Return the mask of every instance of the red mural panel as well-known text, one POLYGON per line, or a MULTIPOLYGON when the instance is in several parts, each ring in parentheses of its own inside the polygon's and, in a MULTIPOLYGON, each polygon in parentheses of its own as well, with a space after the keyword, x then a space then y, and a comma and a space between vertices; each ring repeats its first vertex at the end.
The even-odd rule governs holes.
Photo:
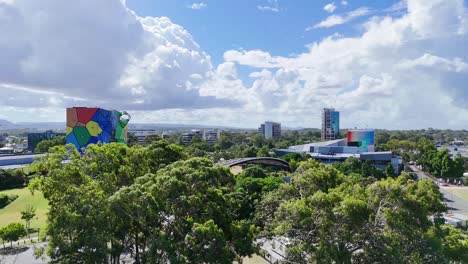
POLYGON ((99 108, 76 108, 77 113, 78 121, 85 124, 89 122, 92 118, 98 109, 99 108))

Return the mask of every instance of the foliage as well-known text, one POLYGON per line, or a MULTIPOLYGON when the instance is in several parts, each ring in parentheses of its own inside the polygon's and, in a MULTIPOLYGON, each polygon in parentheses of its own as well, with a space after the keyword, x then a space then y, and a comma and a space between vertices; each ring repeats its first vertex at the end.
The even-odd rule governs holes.
POLYGON ((58 136, 48 140, 44 140, 40 142, 37 144, 35 150, 34 148, 34 152, 43 153, 48 152, 50 148, 54 147, 55 146, 65 145, 66 144, 66 140, 65 136, 58 136))
POLYGON ((333 164, 334 167, 340 171, 345 174, 350 174, 355 173, 359 174, 364 177, 373 177, 377 179, 381 179, 388 176, 393 177, 393 167, 390 162, 388 165, 385 172, 378 168, 369 160, 363 161, 357 158, 353 157, 348 157, 344 162, 338 163, 333 164), (392 173, 389 175, 391 169, 392 173))
POLYGON ((9 195, 1 193, 0 194, 0 209, 1 209, 5 207, 9 204, 11 203, 18 198, 18 195, 9 195))
POLYGON ((138 140, 137 135, 136 137, 135 133, 129 132, 127 134, 128 142, 127 142, 129 146, 132 146, 137 144, 138 140))
POLYGON ((22 172, 22 171, 18 170, 12 171, 14 170, 4 170, 0 169, 0 190, 4 190, 23 187, 26 182, 27 182, 27 178, 25 176, 22 172))
POLYGON ((1 239, 5 241, 10 242, 11 247, 12 246, 12 242, 16 241, 20 238, 27 235, 26 230, 23 224, 19 223, 12 223, 8 225, 7 226, 0 229, 0 235, 1 239))
POLYGON ((252 219, 255 211, 256 206, 263 194, 270 192, 278 188, 284 181, 282 177, 274 173, 267 174, 260 166, 252 166, 245 169, 243 172, 236 176, 236 189, 239 194, 235 197, 239 206, 238 215, 244 219, 252 219))
POLYGON ((257 208, 256 218, 267 223, 266 231, 270 230, 272 235, 286 237, 288 241, 288 261, 303 263, 315 262, 320 263, 349 263, 353 262, 366 263, 442 263, 465 260, 464 254, 468 240, 465 236, 456 233, 449 227, 440 224, 441 214, 446 210, 442 196, 435 185, 430 180, 412 181, 406 173, 397 178, 389 178, 379 181, 369 181, 357 174, 346 177, 333 167, 307 161, 301 165, 293 176, 291 187, 281 187, 275 191, 266 195, 257 208), (433 216, 435 220, 431 221, 429 216, 433 216), (456 242, 453 236, 461 240, 456 242), (456 254, 454 248, 458 249, 456 254))
POLYGON ((21 212, 21 219, 25 221, 26 223, 26 227, 29 231, 30 227, 31 220, 36 216, 36 208, 30 204, 26 206, 26 208, 22 211, 21 212))
POLYGON ((185 160, 186 156, 179 146, 172 145, 164 140, 159 140, 144 148, 140 146, 127 147, 121 144, 91 145, 82 156, 74 148, 56 147, 38 163, 34 165, 38 175, 31 183, 32 188, 41 190, 51 206, 48 216, 47 234, 49 238, 48 253, 54 263, 102 263, 108 260, 112 263, 118 263, 121 254, 126 248, 130 250, 136 263, 191 263, 214 262, 232 263, 234 258, 252 254, 254 250, 252 243, 255 232, 255 227, 238 216, 236 200, 232 198, 236 192, 236 183, 232 174, 224 167, 213 167, 212 162, 206 159, 196 158, 185 160), (64 159, 69 161, 65 164, 61 164, 64 159))

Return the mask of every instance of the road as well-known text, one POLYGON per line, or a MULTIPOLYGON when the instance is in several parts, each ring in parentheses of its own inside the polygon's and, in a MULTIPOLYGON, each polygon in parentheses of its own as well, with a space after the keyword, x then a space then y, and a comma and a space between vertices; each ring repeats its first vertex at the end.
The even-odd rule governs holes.
MULTIPOLYGON (((467 201, 460 197, 448 191, 447 190, 452 187, 448 187, 440 186, 440 192, 444 195, 445 201, 447 205, 449 214, 450 213, 458 213, 468 215, 468 201, 467 201)), ((417 175, 419 179, 428 179, 433 181, 437 184, 436 180, 435 180, 424 172, 419 170, 419 169, 414 166, 410 166, 411 170, 417 175)))

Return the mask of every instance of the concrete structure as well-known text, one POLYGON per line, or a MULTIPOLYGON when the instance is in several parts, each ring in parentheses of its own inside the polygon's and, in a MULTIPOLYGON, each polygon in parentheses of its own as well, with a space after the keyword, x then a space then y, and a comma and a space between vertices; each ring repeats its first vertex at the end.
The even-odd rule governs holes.
POLYGON ((355 146, 359 148, 361 152, 371 152, 375 151, 375 132, 372 130, 349 130, 347 133, 347 145, 350 146, 355 146))
POLYGON ((263 135, 264 135, 265 138, 277 138, 281 136, 281 123, 274 122, 270 121, 267 121, 259 127, 258 132, 263 135))
POLYGON ((34 152, 35 149, 38 143, 45 140, 49 140, 54 138, 58 136, 66 136, 66 134, 64 133, 60 133, 54 132, 49 130, 49 131, 44 132, 40 133, 28 133, 27 137, 28 139, 28 150, 32 152, 34 152))
POLYGON ((324 108, 322 112, 322 126, 321 139, 324 140, 331 140, 338 139, 340 136, 339 132, 340 132, 339 122, 340 122, 339 116, 339 112, 337 110, 336 112, 334 108, 324 108))
POLYGON ((40 156, 44 154, 29 154, 27 155, 19 155, 1 156, 0 159, 0 168, 7 166, 19 165, 30 164, 34 162, 35 158, 40 156))
POLYGON ((127 126, 131 118, 129 114, 125 111, 121 112, 113 110, 108 110, 95 107, 74 107, 66 109, 67 118, 66 129, 66 144, 73 144, 77 150, 81 151, 86 148, 89 144, 106 143, 117 142, 127 144, 127 126))
POLYGON ((132 129, 134 130, 129 130, 129 133, 133 133, 137 138, 137 144, 143 145, 145 142, 148 135, 156 134, 157 133, 156 130, 150 129, 132 129))
POLYGON ((313 158, 321 161, 326 164, 331 164, 343 161, 350 157, 354 157, 360 159, 361 161, 370 160, 376 167, 384 170, 390 162, 393 166, 395 173, 399 173, 401 171, 402 163, 401 157, 395 156, 389 151, 387 152, 375 152, 363 151, 357 146, 349 146, 347 143, 347 139, 338 139, 329 141, 306 144, 302 145, 292 146, 287 149, 281 149, 275 150, 276 155, 282 156, 291 153, 305 153, 313 158))
POLYGON ((5 147, 7 146, 0 148, 0 154, 14 154, 15 149, 11 147, 5 147))
POLYGON ((185 145, 189 145, 191 142, 193 137, 198 137, 202 138, 202 132, 199 130, 191 130, 191 132, 185 133, 183 133, 181 139, 182 137, 182 143, 185 145))
POLYGON ((203 133, 203 139, 205 140, 211 145, 215 144, 218 140, 220 136, 220 131, 206 130, 204 130, 203 133))
POLYGON ((288 162, 284 160, 276 158, 266 157, 253 157, 251 158, 241 158, 223 161, 220 161, 218 164, 222 166, 228 167, 241 166, 245 166, 251 164, 257 164, 273 166, 281 167, 287 170, 291 170, 288 162))

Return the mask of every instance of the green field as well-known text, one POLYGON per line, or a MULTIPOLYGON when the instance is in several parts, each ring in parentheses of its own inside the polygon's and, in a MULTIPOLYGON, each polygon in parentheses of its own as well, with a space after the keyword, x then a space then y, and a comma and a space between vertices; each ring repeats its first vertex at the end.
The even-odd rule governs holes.
POLYGON ((46 214, 48 211, 49 206, 47 201, 40 192, 36 191, 33 196, 27 187, 20 189, 15 189, 3 191, 0 191, 0 193, 10 194, 14 194, 18 195, 18 198, 10 204, 4 208, 0 210, 0 227, 6 226, 10 223, 15 222, 20 222, 24 224, 26 223, 21 219, 20 211, 24 210, 29 203, 36 208, 36 216, 31 222, 31 228, 40 228, 44 230, 46 223, 46 214))
POLYGON ((463 188, 465 189, 454 189, 448 190, 457 196, 467 201, 468 201, 468 188, 463 188))

